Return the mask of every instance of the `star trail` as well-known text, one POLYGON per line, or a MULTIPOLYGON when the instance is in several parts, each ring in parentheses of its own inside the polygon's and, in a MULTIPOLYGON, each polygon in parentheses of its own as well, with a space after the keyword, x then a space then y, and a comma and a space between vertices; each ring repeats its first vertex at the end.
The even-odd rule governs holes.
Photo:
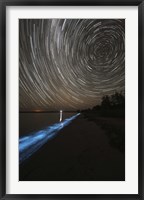
POLYGON ((37 110, 55 111, 58 110, 76 110, 80 109, 91 108, 99 103, 102 96, 112 94, 116 91, 124 91, 125 87, 125 19, 19 19, 19 89, 20 111, 37 110))

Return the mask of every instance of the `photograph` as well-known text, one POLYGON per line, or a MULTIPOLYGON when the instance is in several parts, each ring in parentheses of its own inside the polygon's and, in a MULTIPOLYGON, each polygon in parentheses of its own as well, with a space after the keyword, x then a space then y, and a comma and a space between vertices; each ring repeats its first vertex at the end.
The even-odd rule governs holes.
POLYGON ((19 21, 19 112, 19 148, 19 181, 125 181, 125 18, 119 18, 41 18, 35 19, 31 18, 20 18, 19 21))

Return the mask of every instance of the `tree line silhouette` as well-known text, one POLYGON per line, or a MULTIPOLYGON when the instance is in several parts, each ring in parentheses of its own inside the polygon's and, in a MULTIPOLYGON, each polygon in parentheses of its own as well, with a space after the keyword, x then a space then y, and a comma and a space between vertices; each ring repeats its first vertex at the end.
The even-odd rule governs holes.
POLYGON ((88 109, 80 111, 80 112, 86 114, 84 113, 95 114, 100 116, 111 117, 124 117, 125 115, 125 96, 123 92, 115 92, 114 94, 110 95, 106 95, 102 97, 100 105, 97 105, 92 108, 93 109, 88 109))

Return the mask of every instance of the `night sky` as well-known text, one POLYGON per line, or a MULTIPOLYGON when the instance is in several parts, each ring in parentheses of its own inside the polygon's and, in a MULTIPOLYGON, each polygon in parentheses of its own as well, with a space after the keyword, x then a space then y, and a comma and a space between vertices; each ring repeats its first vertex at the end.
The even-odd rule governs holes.
POLYGON ((110 95, 117 91, 124 91, 125 87, 125 19, 19 19, 19 91, 20 111, 25 111, 42 110, 46 111, 69 110, 74 110, 90 108, 100 103, 101 97, 104 95, 110 95))

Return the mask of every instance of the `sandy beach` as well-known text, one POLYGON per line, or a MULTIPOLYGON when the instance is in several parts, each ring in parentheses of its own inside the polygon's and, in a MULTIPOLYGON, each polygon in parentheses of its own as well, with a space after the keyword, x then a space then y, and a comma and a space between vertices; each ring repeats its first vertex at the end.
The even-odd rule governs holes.
MULTIPOLYGON (((40 149, 19 167, 19 180, 22 181, 125 181, 125 153, 120 150, 122 149, 115 147, 117 146, 112 144, 115 143, 112 141, 115 136, 112 137, 107 134, 103 126, 101 126, 99 121, 89 121, 82 115, 80 115, 70 124, 59 132, 56 137, 49 141, 40 149)), ((119 119, 114 120, 119 122, 119 119)), ((124 122, 121 123, 124 124, 124 122)))

